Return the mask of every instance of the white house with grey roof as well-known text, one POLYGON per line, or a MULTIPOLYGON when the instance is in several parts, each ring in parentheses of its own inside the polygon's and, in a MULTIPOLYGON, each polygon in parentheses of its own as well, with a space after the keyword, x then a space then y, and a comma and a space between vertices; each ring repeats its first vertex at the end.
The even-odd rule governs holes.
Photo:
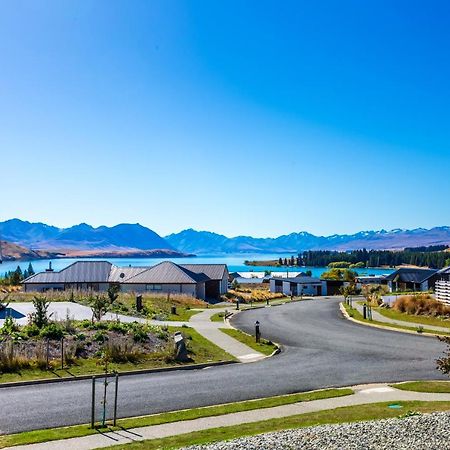
POLYGON ((110 286, 115 285, 119 286, 121 291, 141 293, 149 292, 158 293, 174 293, 185 294, 205 300, 216 299, 227 292, 228 284, 228 270, 226 264, 189 264, 181 265, 168 261, 149 267, 118 267, 106 261, 78 261, 59 271, 48 270, 34 275, 22 281, 25 291, 44 292, 50 290, 79 290, 106 291, 110 286))
POLYGON ((284 278, 280 277, 272 277, 270 280, 270 292, 275 293, 282 293, 289 296, 297 296, 304 295, 319 296, 327 294, 327 286, 326 282, 314 277, 305 276, 288 277, 284 278))

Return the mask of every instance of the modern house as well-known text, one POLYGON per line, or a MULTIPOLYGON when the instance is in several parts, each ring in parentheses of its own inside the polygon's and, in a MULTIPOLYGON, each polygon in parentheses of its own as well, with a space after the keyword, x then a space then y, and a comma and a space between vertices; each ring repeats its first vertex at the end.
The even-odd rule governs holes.
POLYGON ((434 288, 437 277, 438 270, 434 269, 410 268, 400 268, 386 277, 389 287, 392 292, 399 291, 426 291, 434 288))
POLYGON ((215 300, 228 291, 228 270, 226 264, 190 264, 180 265, 168 261, 149 267, 118 267, 106 261, 78 261, 60 271, 54 271, 50 268, 44 272, 38 273, 26 279, 22 282, 25 291, 31 291, 44 292, 50 290, 80 290, 105 291, 112 285, 118 285, 121 291, 141 293, 150 292, 187 294, 205 300, 215 300))
POLYGON ((447 267, 438 271, 437 275, 437 279, 435 283, 435 295, 437 300, 446 303, 450 304, 450 267, 447 267))
POLYGON ((294 295, 292 296, 307 295, 318 296, 327 294, 327 286, 326 282, 316 278, 305 276, 299 276, 295 277, 291 277, 287 278, 275 277, 270 278, 270 291, 273 293, 282 293, 286 295, 294 295))

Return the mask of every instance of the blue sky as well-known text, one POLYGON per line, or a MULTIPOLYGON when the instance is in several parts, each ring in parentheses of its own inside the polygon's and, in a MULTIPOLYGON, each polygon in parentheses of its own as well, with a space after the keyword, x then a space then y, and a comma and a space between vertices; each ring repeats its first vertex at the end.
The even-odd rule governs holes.
POLYGON ((99 1, 4 1, 0 5, 0 138, 2 190, 0 221, 14 217, 64 226, 85 222, 95 225, 137 221, 163 235, 190 227, 233 235, 271 236, 304 230, 319 234, 350 233, 365 229, 430 227, 450 224, 450 94, 449 23, 450 5, 444 1, 331 1, 317 2, 289 1, 99 1))

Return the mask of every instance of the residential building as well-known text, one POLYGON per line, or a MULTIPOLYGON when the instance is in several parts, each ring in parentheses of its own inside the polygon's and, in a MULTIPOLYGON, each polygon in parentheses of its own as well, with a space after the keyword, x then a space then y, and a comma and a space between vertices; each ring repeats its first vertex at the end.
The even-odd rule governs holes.
POLYGON ((289 296, 291 295, 295 296, 306 295, 318 296, 327 294, 326 289, 326 283, 320 279, 306 276, 299 276, 295 277, 286 278, 278 277, 274 277, 270 278, 270 291, 273 293, 282 293, 289 296))
POLYGON ((392 292, 399 291, 425 291, 434 289, 435 282, 437 278, 437 274, 438 270, 434 269, 412 268, 400 268, 386 277, 389 287, 392 292))
POLYGON ((448 267, 438 271, 437 276, 438 277, 435 283, 435 295, 437 300, 445 303, 450 304, 450 267, 448 267))
POLYGON ((106 261, 78 261, 60 271, 48 270, 34 275, 23 281, 24 290, 42 292, 50 290, 80 290, 105 291, 112 285, 118 285, 121 291, 141 293, 151 292, 187 294, 205 300, 215 300, 228 291, 228 270, 226 264, 188 264, 180 265, 168 261, 149 267, 118 267, 106 261))

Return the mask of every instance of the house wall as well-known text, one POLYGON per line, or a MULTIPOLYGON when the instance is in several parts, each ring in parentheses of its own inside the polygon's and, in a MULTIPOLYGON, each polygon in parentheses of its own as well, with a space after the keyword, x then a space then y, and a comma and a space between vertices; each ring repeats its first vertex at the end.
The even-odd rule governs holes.
POLYGON ((50 283, 41 283, 37 284, 31 283, 28 283, 24 284, 24 291, 27 292, 44 292, 50 290, 64 290, 64 284, 50 283))
MULTIPOLYGON (((190 295, 197 298, 197 286, 204 283, 192 284, 158 284, 162 288, 159 290, 152 290, 149 284, 123 283, 121 286, 121 291, 126 292, 153 293, 169 293, 190 295)), ((204 298, 204 287, 203 285, 203 297, 198 298, 204 298)), ((200 294, 202 294, 202 289, 200 288, 200 294)))
POLYGON ((435 295, 437 300, 445 303, 450 304, 450 280, 438 280, 435 284, 435 295))
POLYGON ((223 278, 222 279, 220 283, 220 294, 222 295, 228 292, 228 283, 229 273, 227 269, 225 269, 223 278))

